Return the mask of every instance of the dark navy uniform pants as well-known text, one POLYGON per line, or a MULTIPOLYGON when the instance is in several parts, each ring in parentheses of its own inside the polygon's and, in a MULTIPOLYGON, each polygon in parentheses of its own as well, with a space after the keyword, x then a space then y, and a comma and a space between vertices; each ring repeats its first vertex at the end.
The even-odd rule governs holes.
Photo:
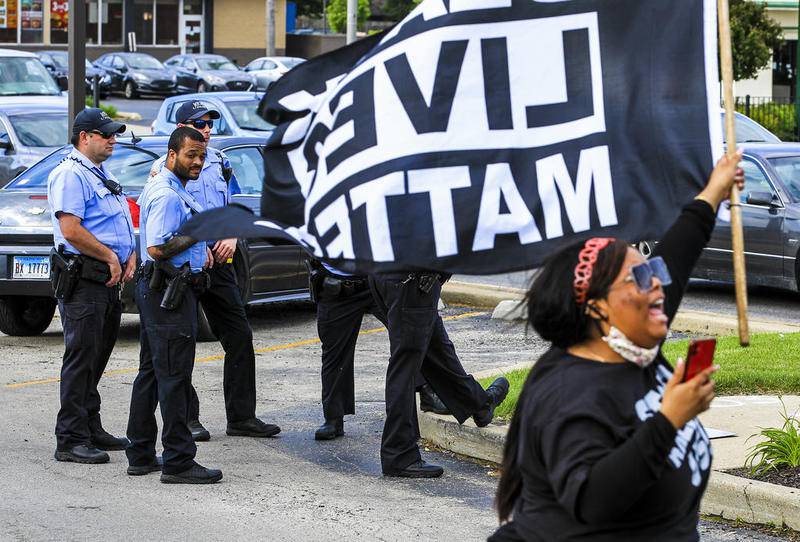
POLYGON ((168 311, 160 307, 164 292, 149 289, 149 279, 139 278, 136 288, 136 301, 139 309, 141 323, 140 344, 140 368, 133 385, 127 435, 130 442, 126 452, 130 466, 141 466, 152 464, 156 459, 155 448, 158 430, 155 414, 156 405, 160 405, 162 418, 163 472, 167 474, 175 474, 186 470, 193 465, 196 447, 187 424, 191 391, 191 378, 194 362, 197 325, 197 298, 190 288, 176 310, 168 311))
POLYGON ((121 306, 118 287, 109 288, 102 284, 80 279, 71 298, 66 302, 59 300, 58 305, 64 332, 65 349, 61 372, 60 395, 61 406, 57 416, 56 426, 57 448, 64 451, 81 444, 89 445, 91 434, 101 427, 100 410, 101 400, 97 387, 115 344, 120 324, 121 306))
MULTIPOLYGON (((198 297, 212 330, 219 340, 225 353, 223 375, 223 387, 227 421, 232 422, 244 421, 255 417, 256 395, 255 358, 252 330, 247 319, 244 303, 231 264, 216 264, 209 271, 211 278, 211 287, 198 297)), ((188 420, 199 420, 199 399, 193 386, 188 420)))
POLYGON ((437 280, 427 294, 418 288, 418 279, 408 280, 408 272, 370 275, 370 285, 379 311, 386 315, 390 344, 390 355, 386 379, 386 418, 382 436, 381 461, 384 470, 403 469, 421 458, 417 443, 418 433, 415 398, 415 376, 419 371, 460 424, 488 405, 489 397, 477 381, 463 369, 438 313, 438 304, 441 288, 437 280))
MULTIPOLYGON (((317 303, 317 326, 322 348, 322 363, 321 374, 323 415, 327 421, 355 413, 354 364, 355 349, 364 314, 371 313, 386 326, 386 316, 377 307, 370 289, 366 288, 349 295, 330 296, 322 292, 317 303)), ((415 381, 415 389, 426 382, 421 374, 417 373, 415 381)))

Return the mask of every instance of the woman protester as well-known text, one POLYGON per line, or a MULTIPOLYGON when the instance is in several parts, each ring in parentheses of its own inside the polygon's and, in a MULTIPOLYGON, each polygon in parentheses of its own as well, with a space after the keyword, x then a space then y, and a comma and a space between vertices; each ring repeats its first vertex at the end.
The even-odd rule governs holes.
POLYGON ((537 275, 527 295, 529 325, 553 346, 535 363, 521 393, 508 435, 496 503, 502 525, 489 542, 579 540, 608 541, 633 540, 698 541, 697 529, 699 504, 709 476, 711 457, 710 441, 696 416, 708 409, 714 396, 713 367, 682 383, 685 366, 679 359, 674 372, 660 350, 679 305, 692 270, 713 230, 717 208, 728 196, 733 183, 745 184, 739 154, 719 160, 704 190, 686 207, 647 260, 624 241, 598 237, 566 248, 551 257, 537 275))

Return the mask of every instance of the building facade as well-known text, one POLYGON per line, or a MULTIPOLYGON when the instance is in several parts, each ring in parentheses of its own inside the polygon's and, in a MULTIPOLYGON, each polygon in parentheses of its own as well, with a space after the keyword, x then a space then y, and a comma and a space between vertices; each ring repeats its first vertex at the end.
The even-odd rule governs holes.
MULTIPOLYGON (((92 60, 107 52, 127 50, 134 41, 138 51, 149 53, 162 60, 179 53, 216 53, 225 55, 243 64, 265 54, 267 41, 266 0, 87 0, 87 57, 92 60)), ((0 47, 33 51, 45 49, 66 49, 68 34, 68 0, 0 0, 0 47)), ((286 0, 275 0, 275 43, 279 55, 285 50, 286 32, 286 0)))

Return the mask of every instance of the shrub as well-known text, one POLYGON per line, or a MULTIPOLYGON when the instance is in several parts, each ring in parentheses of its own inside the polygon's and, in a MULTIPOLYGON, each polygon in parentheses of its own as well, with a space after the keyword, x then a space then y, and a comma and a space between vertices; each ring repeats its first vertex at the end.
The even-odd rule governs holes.
MULTIPOLYGON (((101 102, 99 108, 105 112, 109 117, 114 118, 117 116, 118 112, 117 108, 111 105, 103 105, 101 102)), ((86 96, 85 102, 87 107, 94 107, 94 102, 91 96, 86 96)))
POLYGON ((771 469, 778 470, 782 468, 800 466, 800 420, 795 416, 788 416, 786 406, 782 402, 783 408, 782 416, 784 420, 782 428, 764 428, 756 435, 749 438, 760 436, 767 439, 754 445, 749 451, 745 461, 745 467, 749 469, 751 474, 755 476, 762 474, 771 469))

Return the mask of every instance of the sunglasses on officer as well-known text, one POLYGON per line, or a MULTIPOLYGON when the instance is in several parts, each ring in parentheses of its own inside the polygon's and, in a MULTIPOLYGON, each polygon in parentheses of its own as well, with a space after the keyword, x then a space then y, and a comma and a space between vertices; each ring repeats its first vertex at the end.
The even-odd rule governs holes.
POLYGON ((642 263, 635 265, 630 268, 630 273, 625 277, 624 282, 634 282, 638 290, 642 293, 647 293, 653 288, 653 277, 658 278, 662 286, 666 286, 671 284, 671 277, 667 266, 662 257, 659 256, 642 263))
POLYGON ((97 135, 104 139, 109 139, 117 135, 117 132, 105 133, 99 130, 91 130, 86 133, 97 135))
POLYGON ((195 119, 197 120, 191 120, 186 123, 190 125, 197 129, 203 129, 207 126, 212 129, 215 121, 211 120, 195 119))

